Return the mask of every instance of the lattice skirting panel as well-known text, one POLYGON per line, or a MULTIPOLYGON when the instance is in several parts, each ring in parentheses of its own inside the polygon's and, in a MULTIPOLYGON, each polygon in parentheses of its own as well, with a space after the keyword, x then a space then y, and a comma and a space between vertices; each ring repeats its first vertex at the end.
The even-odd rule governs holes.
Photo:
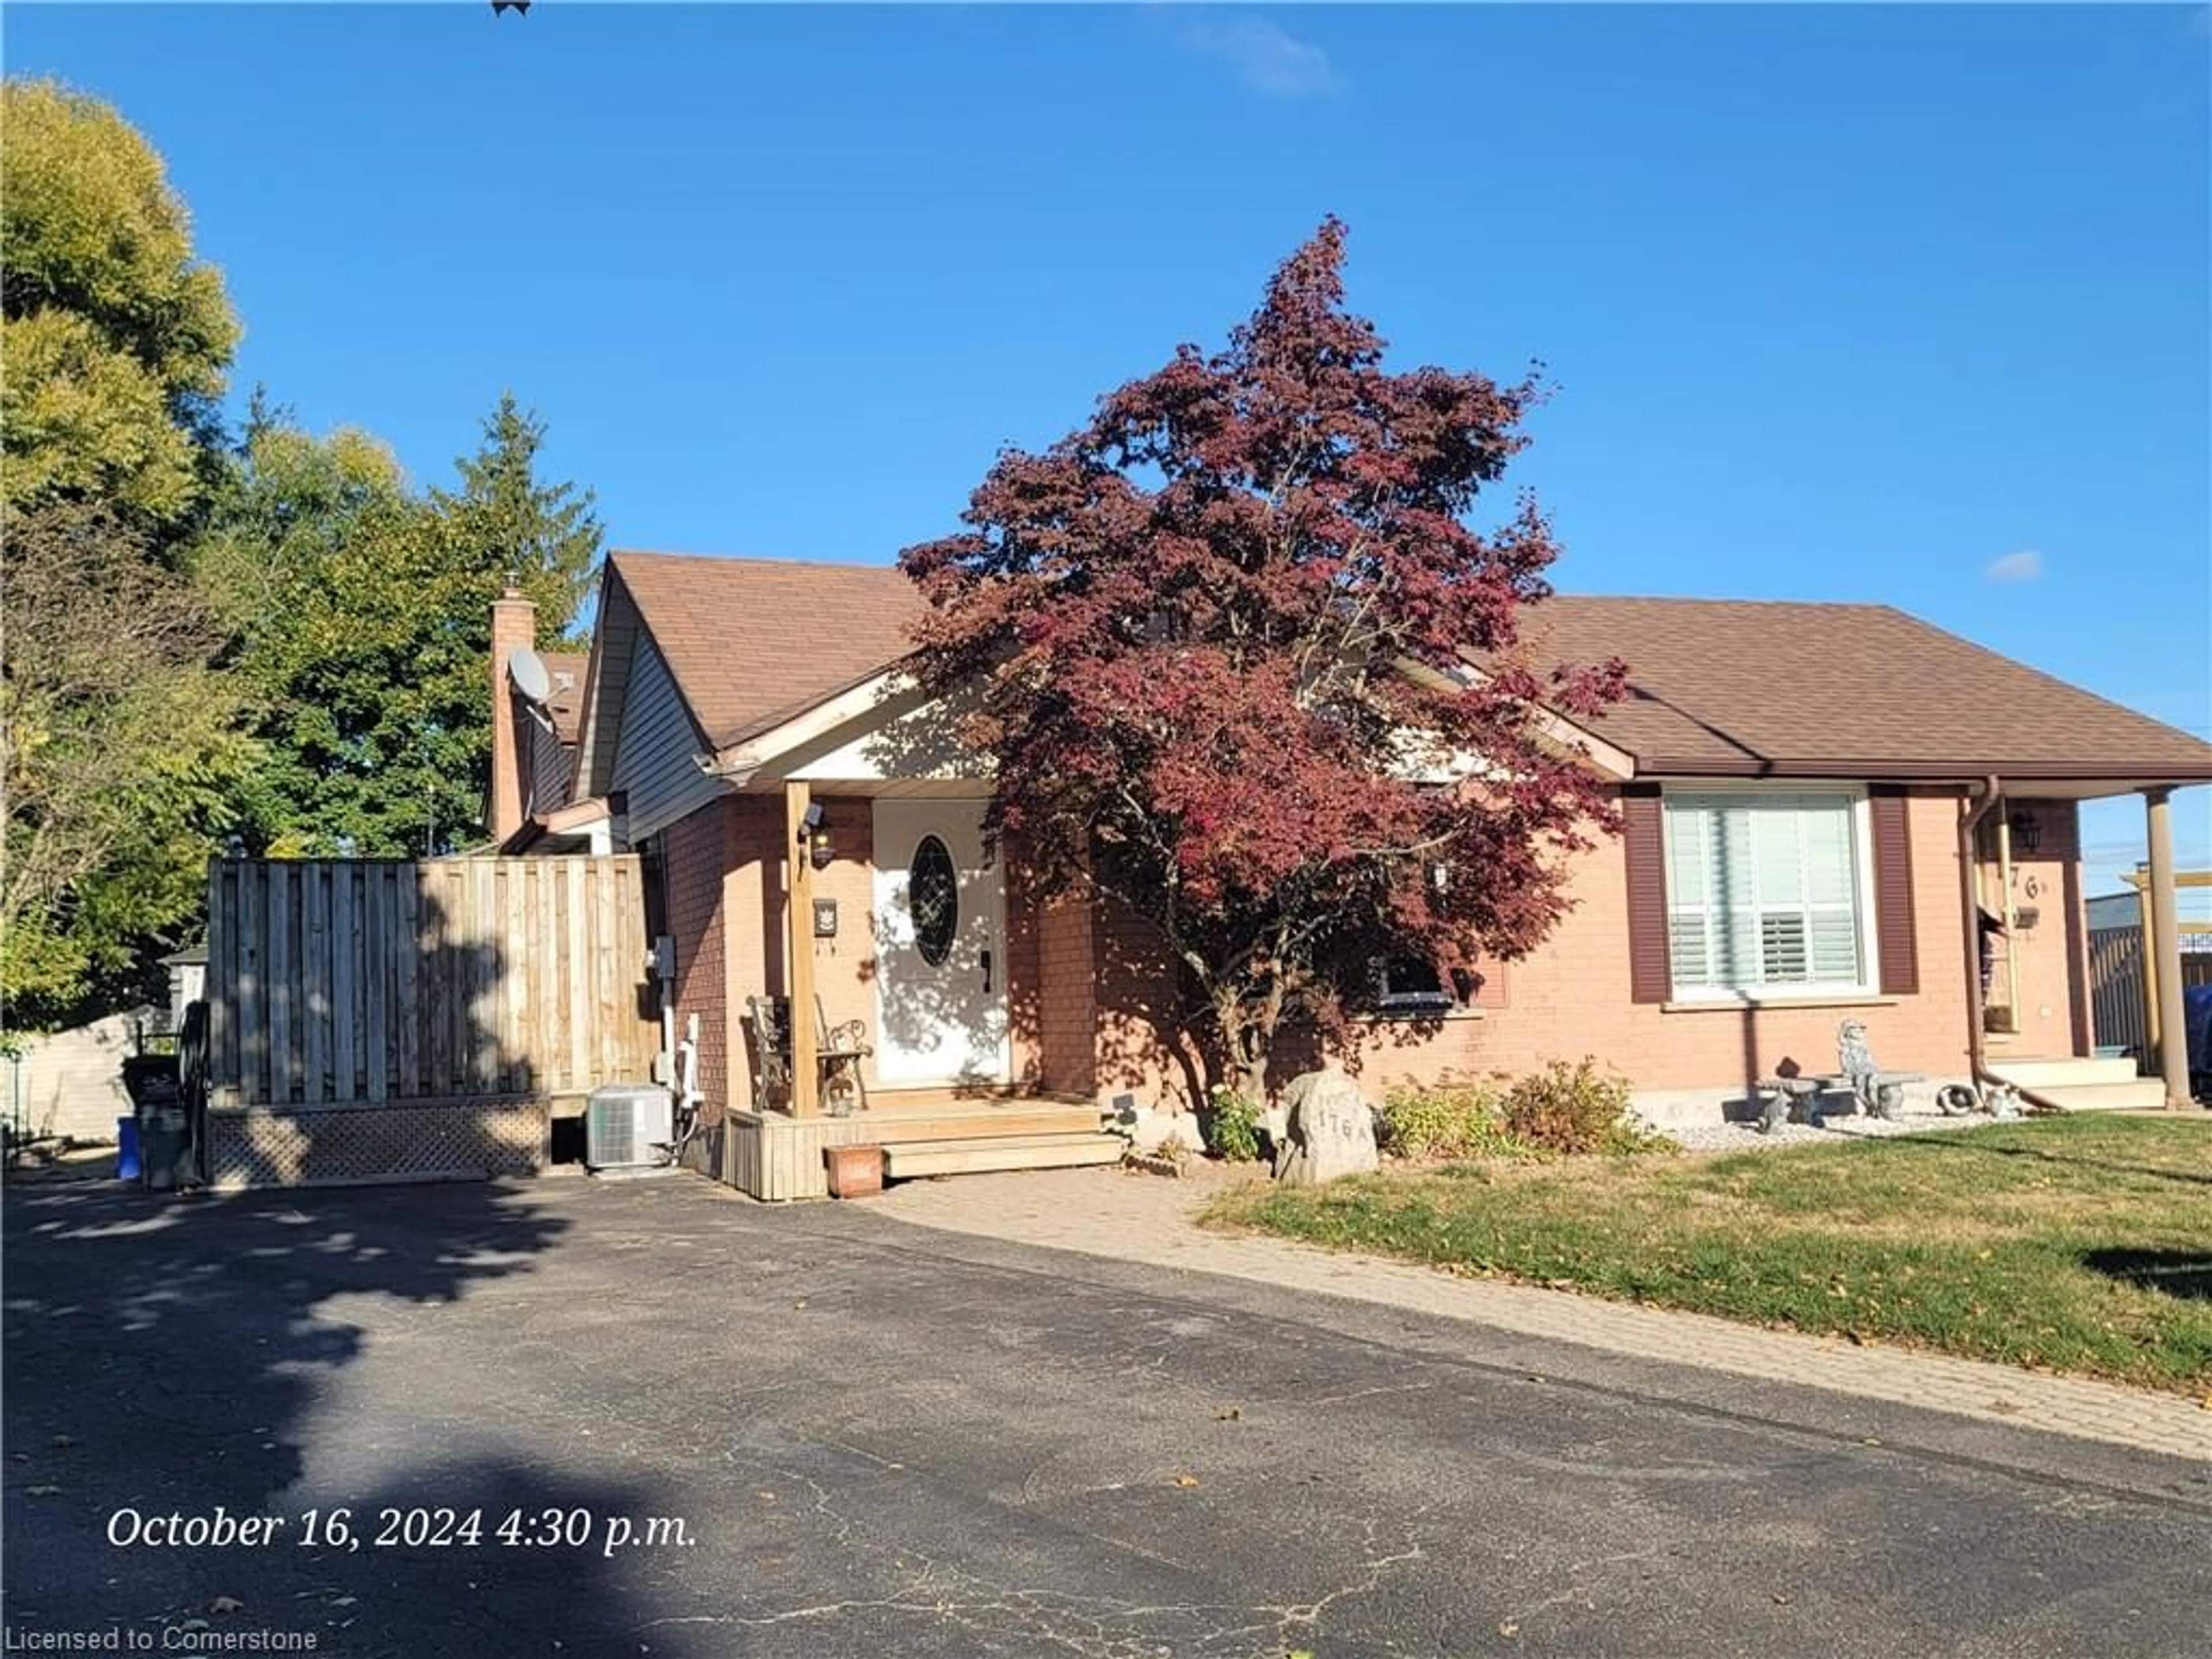
POLYGON ((260 1109, 210 1112, 207 1117, 210 1182, 218 1189, 489 1178, 535 1174, 544 1164, 550 1125, 546 1103, 538 1097, 510 1097, 434 1104, 398 1103, 285 1111, 260 1109))

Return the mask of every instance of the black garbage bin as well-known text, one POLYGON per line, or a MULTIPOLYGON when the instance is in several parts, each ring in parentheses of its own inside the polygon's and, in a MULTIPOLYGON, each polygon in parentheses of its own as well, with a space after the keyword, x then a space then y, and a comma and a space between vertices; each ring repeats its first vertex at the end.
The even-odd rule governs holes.
POLYGON ((191 1125, 180 1085, 177 1061, 173 1056, 149 1055, 127 1058, 123 1066, 125 1086, 133 1103, 138 1136, 142 1183, 149 1190, 169 1191, 191 1180, 191 1125))

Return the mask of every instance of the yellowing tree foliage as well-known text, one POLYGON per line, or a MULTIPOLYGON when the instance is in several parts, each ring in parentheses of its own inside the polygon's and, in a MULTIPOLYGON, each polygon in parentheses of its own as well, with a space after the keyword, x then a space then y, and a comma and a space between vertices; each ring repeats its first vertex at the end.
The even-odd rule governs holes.
POLYGON ((0 87, 0 254, 6 273, 0 340, 0 528, 5 542, 4 635, 0 635, 0 985, 8 1026, 39 1028, 127 998, 146 956, 192 928, 200 904, 202 872, 235 778, 249 756, 237 685, 210 662, 221 640, 201 593, 179 574, 185 539, 224 465, 216 404, 239 329, 216 272, 194 258, 185 209, 167 184, 161 158, 111 107, 47 81, 11 79, 0 87))
POLYGON ((161 158, 112 107, 49 81, 17 79, 0 89, 0 240, 5 249, 4 337, 0 337, 0 412, 8 443, 4 502, 17 508, 68 495, 167 526, 181 519, 201 497, 215 427, 215 407, 240 330, 217 271, 193 258, 187 209, 168 185, 161 158))
POLYGON ((0 90, 0 251, 8 273, 0 318, 0 438, 8 457, 0 507, 7 559, 1 685, 0 1025, 35 1030, 131 1003, 152 959, 198 932, 206 857, 225 839, 270 855, 443 852, 477 838, 488 769, 489 606, 511 577, 538 601, 544 643, 557 641, 583 604, 601 537, 589 491, 538 475, 544 426, 511 396, 501 398, 450 489, 417 490, 385 445, 357 430, 312 438, 259 401, 234 443, 217 404, 239 331, 217 271, 195 257, 188 216, 155 150, 112 108, 49 81, 11 79, 0 90))

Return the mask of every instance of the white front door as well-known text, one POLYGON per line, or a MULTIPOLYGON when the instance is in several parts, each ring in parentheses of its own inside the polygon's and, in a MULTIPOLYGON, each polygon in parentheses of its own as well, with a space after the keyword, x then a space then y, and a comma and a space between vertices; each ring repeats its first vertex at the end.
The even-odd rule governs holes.
POLYGON ((981 800, 878 800, 874 812, 873 922, 878 964, 877 1078, 884 1087, 1006 1082, 1011 1079, 1003 889, 1000 867, 983 864, 981 800))

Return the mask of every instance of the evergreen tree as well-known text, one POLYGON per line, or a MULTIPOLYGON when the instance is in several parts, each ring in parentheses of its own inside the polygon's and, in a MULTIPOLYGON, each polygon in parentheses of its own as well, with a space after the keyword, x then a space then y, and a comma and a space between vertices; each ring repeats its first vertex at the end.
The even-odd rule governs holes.
POLYGON ((477 842, 489 770, 490 606, 510 579, 538 602, 541 645, 561 641, 587 589, 601 535, 588 493, 537 477, 536 458, 545 428, 507 396, 486 423, 483 447, 458 463, 459 488, 416 494, 386 447, 358 431, 314 439, 258 405, 238 478, 198 556, 207 586, 225 596, 237 666, 262 707, 263 757, 240 795, 249 847, 286 855, 433 855, 477 842))
POLYGON ((537 603, 540 645, 564 643, 583 610, 603 542, 593 493, 566 482, 540 482, 536 464, 547 429, 534 412, 523 410, 509 390, 484 422, 479 449, 459 460, 459 489, 432 491, 432 501, 462 550, 457 556, 503 583, 511 574, 537 603))

